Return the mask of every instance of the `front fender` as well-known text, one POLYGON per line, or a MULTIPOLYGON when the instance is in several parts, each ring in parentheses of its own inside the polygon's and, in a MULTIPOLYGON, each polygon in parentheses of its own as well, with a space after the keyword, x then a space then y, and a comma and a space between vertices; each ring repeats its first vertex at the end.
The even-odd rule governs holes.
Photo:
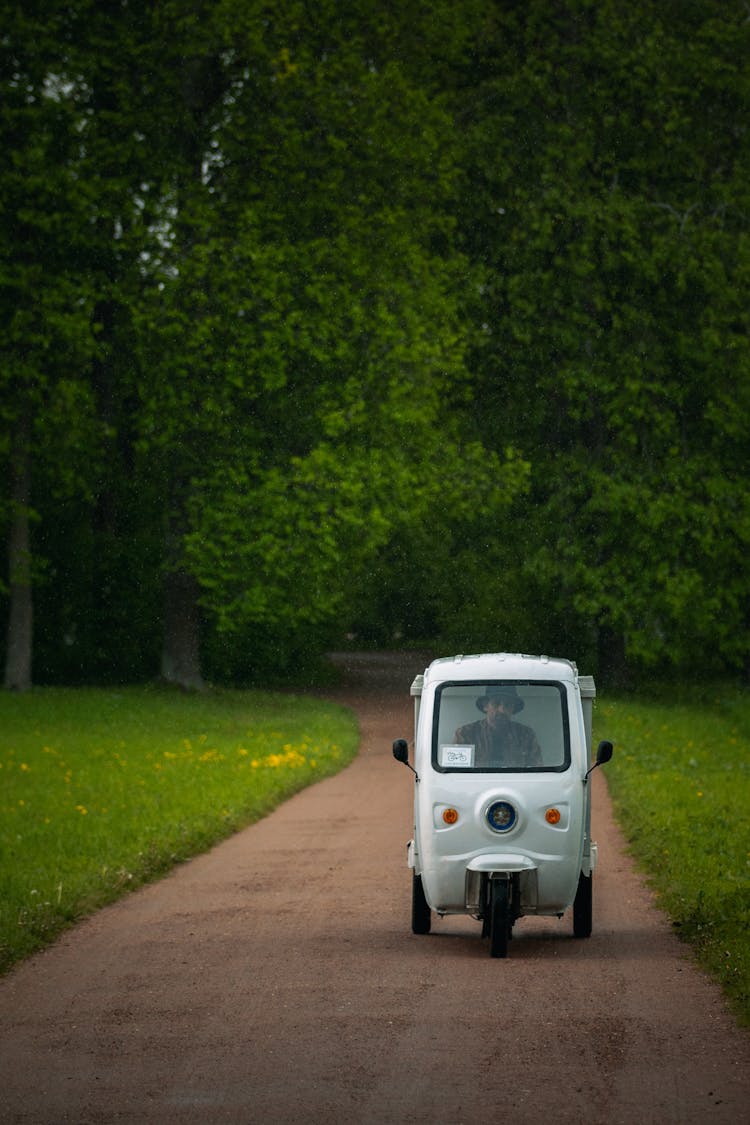
POLYGON ((538 865, 527 856, 509 853, 484 853, 471 859, 467 864, 467 870, 485 873, 499 872, 516 873, 525 871, 536 870, 538 865))

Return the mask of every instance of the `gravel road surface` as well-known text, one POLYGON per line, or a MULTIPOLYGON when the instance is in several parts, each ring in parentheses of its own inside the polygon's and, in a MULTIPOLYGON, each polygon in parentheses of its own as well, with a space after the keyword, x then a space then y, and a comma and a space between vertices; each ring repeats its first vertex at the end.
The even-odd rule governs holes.
POLYGON ((601 852, 595 883, 594 935, 587 941, 573 940, 571 918, 520 920, 507 960, 491 960, 477 922, 452 917, 436 921, 429 937, 410 933, 410 875, 404 861, 411 820, 412 775, 390 756, 393 737, 412 734, 411 680, 424 661, 382 656, 346 658, 347 682, 333 697, 357 709, 362 735, 360 754, 346 771, 296 796, 268 818, 83 923, 0 981, 0 1120, 4 1123, 287 1123, 470 1123, 494 1121, 606 1124, 750 1123, 750 1035, 733 1024, 718 989, 697 971, 627 858, 607 800, 603 770, 595 774, 594 834, 601 852))

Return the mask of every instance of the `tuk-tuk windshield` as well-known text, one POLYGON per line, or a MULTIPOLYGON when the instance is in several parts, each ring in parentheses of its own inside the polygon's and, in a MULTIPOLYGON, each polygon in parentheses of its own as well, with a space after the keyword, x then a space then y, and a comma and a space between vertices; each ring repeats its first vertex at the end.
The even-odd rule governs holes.
POLYGON ((433 725, 433 767, 442 772, 462 771, 485 772, 510 771, 564 771, 570 764, 569 728, 565 692, 562 684, 555 682, 483 681, 471 683, 445 683, 436 689, 433 725))

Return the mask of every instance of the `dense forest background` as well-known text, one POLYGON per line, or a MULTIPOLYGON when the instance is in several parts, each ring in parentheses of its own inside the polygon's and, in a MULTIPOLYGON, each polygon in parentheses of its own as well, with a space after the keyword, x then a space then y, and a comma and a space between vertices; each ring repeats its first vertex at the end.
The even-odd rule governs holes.
POLYGON ((519 650, 569 656, 609 681, 658 672, 747 675, 750 668, 750 346, 750 11, 744 0, 315 0, 3 0, 0 45, 0 415, 1 529, 9 560, 0 594, 6 649, 5 686, 164 679, 190 687, 212 682, 250 683, 308 668, 331 645, 436 643, 448 651, 519 650))

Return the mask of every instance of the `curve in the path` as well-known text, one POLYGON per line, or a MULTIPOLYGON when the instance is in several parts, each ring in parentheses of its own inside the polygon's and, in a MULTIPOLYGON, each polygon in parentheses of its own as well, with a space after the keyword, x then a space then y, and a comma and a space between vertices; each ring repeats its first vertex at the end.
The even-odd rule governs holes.
POLYGON ((596 778, 595 832, 602 857, 596 880, 595 931, 587 942, 572 939, 570 919, 523 919, 506 962, 491 960, 474 921, 446 918, 427 937, 412 936, 405 848, 411 825, 411 775, 390 757, 392 738, 410 733, 413 707, 407 690, 420 658, 338 658, 347 670, 348 684, 336 697, 357 707, 362 733, 361 753, 346 771, 301 793, 263 821, 87 921, 0 982, 0 1120, 7 1123, 212 1122, 473 1122, 501 1116, 519 1123, 625 1123, 737 1125, 747 1120, 750 1101, 750 1039, 728 1016, 719 990, 697 972, 632 868, 610 813, 603 776, 596 778))

